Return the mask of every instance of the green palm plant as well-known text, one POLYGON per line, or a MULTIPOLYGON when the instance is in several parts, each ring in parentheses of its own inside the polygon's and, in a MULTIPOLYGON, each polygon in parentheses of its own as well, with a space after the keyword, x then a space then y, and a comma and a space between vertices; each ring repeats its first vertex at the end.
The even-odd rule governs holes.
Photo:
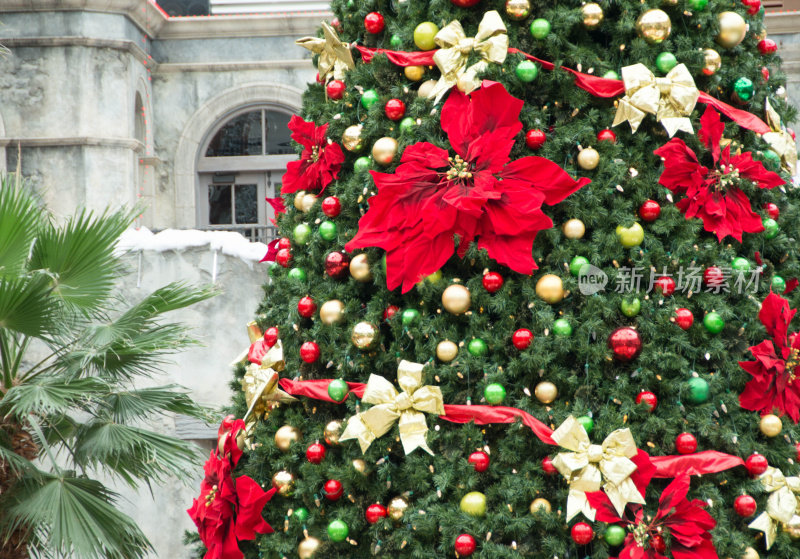
POLYGON ((173 283, 159 289, 130 306, 116 294, 116 283, 124 272, 114 247, 120 235, 133 222, 134 211, 81 212, 59 225, 39 204, 18 176, 2 178, 0 191, 0 559, 28 557, 139 558, 151 551, 150 543, 132 520, 116 508, 118 496, 97 478, 110 479, 132 485, 156 483, 170 476, 192 479, 200 459, 195 445, 147 429, 147 420, 164 413, 204 417, 206 413, 177 386, 138 388, 136 382, 157 372, 171 354, 194 343, 181 324, 161 321, 162 314, 208 299, 216 291, 173 283))

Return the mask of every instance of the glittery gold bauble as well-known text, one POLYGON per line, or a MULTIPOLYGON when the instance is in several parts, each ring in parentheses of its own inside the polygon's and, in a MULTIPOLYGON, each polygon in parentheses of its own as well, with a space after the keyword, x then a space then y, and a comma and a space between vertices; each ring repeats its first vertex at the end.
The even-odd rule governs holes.
POLYGON ((276 446, 283 452, 287 452, 290 448, 291 444, 298 441, 301 437, 301 432, 295 427, 289 425, 285 425, 276 430, 275 437, 276 446))
POLYGON ((298 555, 300 559, 313 559, 322 544, 320 540, 314 537, 309 536, 301 541, 298 546, 298 555))
POLYGON ((530 513, 533 514, 539 511, 546 513, 551 513, 552 509, 551 503, 546 499, 542 498, 538 498, 531 502, 530 507, 530 513))
POLYGON ((405 77, 412 81, 418 81, 422 79, 425 70, 424 66, 407 66, 404 70, 405 77))
POLYGON ((583 24, 586 28, 591 29, 598 27, 603 20, 604 16, 603 10, 599 4, 593 2, 582 5, 581 9, 583 20, 583 24))
POLYGON ((392 498, 387 507, 387 511, 388 515, 393 521, 398 522, 402 520, 403 516, 409 505, 407 500, 400 496, 392 498))
POLYGON ((342 136, 342 145, 349 151, 359 151, 362 147, 362 125, 352 125, 345 129, 342 136))
POLYGON ((505 13, 513 20, 523 20, 529 16, 531 9, 531 5, 529 0, 507 0, 505 4, 505 13))
POLYGON ((280 470, 273 475, 272 482, 273 487, 277 488, 277 493, 282 496, 286 496, 290 495, 294 488, 295 479, 293 474, 285 470, 280 470))
POLYGON ((742 16, 735 12, 730 11, 726 11, 718 14, 719 32, 715 39, 718 44, 725 48, 733 48, 740 44, 746 35, 748 26, 742 16))
POLYGON ((457 356, 458 352, 458 346, 453 342, 449 340, 445 340, 438 343, 436 350, 436 354, 438 359, 443 362, 449 362, 453 360, 457 356))
POLYGON ((580 239, 584 237, 585 231, 585 225, 581 220, 577 219, 570 219, 562 225, 562 230, 565 236, 569 239, 580 239))
POLYGON ((536 397, 541 403, 548 404, 554 401, 558 395, 557 387, 551 382, 548 381, 544 381, 537 384, 534 392, 536 397))
POLYGON ((303 197, 301 204, 301 211, 305 213, 306 212, 310 211, 313 207, 317 200, 317 196, 310 193, 306 193, 303 197))
POLYGON ((589 147, 581 150, 577 156, 577 160, 580 167, 585 170, 594 170, 598 165, 600 160, 598 152, 593 148, 589 147))
POLYGON ((563 285, 561 278, 553 274, 546 274, 539 279, 535 287, 535 292, 541 299, 550 304, 554 304, 559 302, 565 297, 563 285))
POLYGON ((420 97, 427 98, 432 90, 435 86, 437 84, 437 80, 427 80, 421 84, 418 90, 418 96, 420 97))
POLYGON ((329 445, 334 446, 338 445, 340 436, 343 430, 343 424, 341 420, 332 420, 325 426, 323 435, 324 435, 325 442, 329 445))
POLYGON ((338 322, 344 317, 344 304, 339 300, 334 299, 324 302, 319 311, 321 321, 326 325, 330 325, 338 322))
POLYGON ((661 9, 650 9, 641 14, 637 20, 636 25, 637 33, 650 44, 658 44, 662 42, 670 36, 672 24, 669 15, 661 9))
POLYGON ((378 163, 382 165, 388 165, 392 163, 397 153, 398 145, 396 139, 389 137, 383 137, 376 141, 372 149, 372 158, 378 163))
POLYGON ((366 475, 367 471, 367 466, 366 462, 362 459, 358 458, 352 460, 352 465, 355 470, 364 475, 366 475))
POLYGON ((454 284, 447 287, 442 294, 442 303, 445 309, 449 312, 456 315, 462 314, 469 309, 471 302, 471 298, 469 290, 461 284, 454 284))
POLYGON ((780 418, 773 414, 767 414, 762 417, 759 426, 762 433, 768 437, 775 437, 780 434, 782 427, 782 422, 780 418))
POLYGON ((372 275, 367 255, 364 252, 353 257, 350 262, 349 269, 351 275, 356 281, 365 282, 372 280, 372 275))
POLYGON ((303 212, 303 198, 306 196, 307 192, 303 190, 299 190, 295 195, 293 203, 296 209, 303 212))
POLYGON ((710 76, 717 72, 721 68, 722 60, 720 54, 716 50, 709 48, 703 50, 704 60, 703 75, 710 76))
POLYGON ((356 324, 353 328, 351 338, 352 343, 359 349, 366 349, 372 345, 377 339, 377 331, 376 327, 368 322, 363 321, 356 324))
POLYGON ((783 532, 787 533, 792 540, 800 540, 800 516, 796 515, 787 523, 782 523, 781 528, 783 532))

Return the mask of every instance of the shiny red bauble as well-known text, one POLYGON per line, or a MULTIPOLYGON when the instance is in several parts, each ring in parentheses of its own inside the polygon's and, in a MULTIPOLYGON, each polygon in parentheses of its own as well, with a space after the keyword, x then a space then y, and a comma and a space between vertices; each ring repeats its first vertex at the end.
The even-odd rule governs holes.
POLYGON ((550 475, 554 475, 558 472, 557 468, 553 465, 551 457, 546 457, 542 459, 542 468, 545 474, 550 475))
POLYGON ((335 251, 328 254, 325 259, 325 270, 328 276, 337 279, 344 277, 348 273, 350 260, 346 253, 339 251, 335 251))
POLYGON ((315 442, 308 446, 306 453, 307 460, 311 463, 316 464, 320 464, 325 457, 326 453, 325 446, 317 442, 315 442))
POLYGON ((761 8, 761 0, 742 0, 742 2, 747 8, 747 13, 752 16, 757 14, 761 8))
POLYGON ((280 248, 276 254, 275 261, 281 266, 285 268, 288 267, 291 262, 292 258, 292 254, 290 248, 280 248))
POLYGON ((368 523, 373 524, 377 523, 381 518, 385 518, 387 515, 387 510, 384 506, 379 503, 375 503, 368 506, 365 512, 365 516, 368 523))
POLYGON ((512 343, 516 349, 523 350, 530 346, 534 338, 534 336, 531 330, 525 328, 521 328, 514 332, 512 336, 512 343))
POLYGON ((768 68, 766 67, 762 67, 761 70, 762 78, 765 83, 769 81, 770 77, 770 73, 768 68))
POLYGON ((331 80, 326 87, 326 93, 328 98, 335 100, 340 100, 344 95, 346 87, 343 81, 339 80, 331 80))
POLYGON ((780 215, 780 209, 776 204, 772 203, 768 203, 764 205, 764 210, 767 212, 768 216, 774 220, 778 219, 780 215))
POLYGON ((542 130, 538 129, 532 129, 526 133, 525 139, 527 147, 533 150, 537 150, 541 148, 546 141, 546 135, 542 130))
POLYGON ((608 141, 614 143, 616 142, 616 134, 612 130, 608 129, 604 129, 597 133, 597 141, 608 141))
POLYGON ((616 359, 625 362, 630 361, 637 357, 641 351, 642 347, 642 342, 640 334, 634 328, 628 327, 622 327, 613 331, 608 338, 608 345, 616 359))
POLYGON ((685 308, 679 308, 675 310, 675 315, 674 319, 676 324, 683 330, 687 330, 693 325, 694 319, 694 315, 689 309, 685 308))
POLYGON ((675 280, 671 277, 667 276, 661 276, 654 282, 656 290, 661 292, 665 296, 670 296, 675 292, 676 284, 675 280))
POLYGON ((406 105, 402 100, 394 98, 389 100, 385 105, 385 113, 387 117, 391 120, 396 121, 401 119, 405 115, 406 109, 406 105))
POLYGON ((738 516, 746 518, 751 516, 757 511, 757 504, 754 498, 748 495, 739 495, 734 502, 734 510, 738 516))
MULTIPOLYGON (((762 454, 754 453, 745 460, 745 467, 750 475, 754 477, 758 476, 764 473, 769 467, 768 460, 762 454)), ((798 456, 800 457, 800 452, 798 452, 798 456)))
POLYGON ((758 42, 757 47, 760 54, 766 56, 777 52, 777 45, 775 41, 768 38, 764 38, 758 42))
POLYGON ((291 249, 291 240, 287 237, 283 237, 279 239, 277 246, 278 249, 291 249))
POLYGON ((658 202, 653 200, 648 199, 641 205, 638 212, 640 217, 647 222, 653 222, 659 217, 661 212, 661 208, 658 202))
POLYGON ((468 463, 472 464, 476 472, 480 473, 486 471, 489 467, 490 462, 490 458, 488 454, 482 451, 475 451, 469 455, 468 459, 468 463))
POLYGON ((386 321, 390 320, 399 311, 399 307, 395 305, 389 305, 385 310, 383 314, 383 319, 386 321))
POLYGON ((485 289, 490 293, 494 293, 498 291, 502 286, 504 282, 502 275, 496 272, 489 272, 484 275, 482 279, 482 283, 485 289))
POLYGON ((697 449, 698 444, 696 439, 693 434, 687 433, 680 433, 676 438, 675 444, 677 452, 681 454, 689 454, 694 453, 697 449))
POLYGON ((471 7, 476 5, 481 1, 479 0, 451 0, 451 3, 456 6, 460 7, 465 8, 471 7))
POLYGON ((365 16, 364 20, 364 24, 366 31, 372 34, 376 34, 382 32, 385 26, 385 22, 383 17, 380 13, 376 12, 370 12, 365 16))
POLYGON ((317 308, 315 301, 309 296, 304 296, 298 301, 297 308, 298 312, 302 317, 307 318, 311 318, 314 314, 317 308))
POLYGON ((574 542, 579 545, 586 545, 591 542, 594 534, 591 526, 588 523, 580 522, 572 526, 571 533, 571 537, 574 542))
POLYGON ((335 196, 329 196, 324 198, 321 204, 321 207, 324 214, 329 217, 336 217, 340 214, 341 210, 341 204, 339 199, 335 196))
POLYGON ((278 340, 279 336, 279 332, 278 328, 273 326, 266 329, 264 333, 263 338, 268 347, 274 346, 278 340))
POLYGON ((649 542, 652 549, 658 553, 662 554, 666 552, 666 547, 667 549, 666 543, 662 536, 657 533, 650 538, 649 542))
POLYGON ((461 534, 455 538, 454 549, 458 556, 465 557, 469 556, 476 550, 476 541, 473 536, 466 534, 461 534))
POLYGON ((320 350, 318 345, 314 342, 304 342, 300 348, 300 356, 303 361, 307 363, 312 363, 318 360, 320 355, 320 350))
POLYGON ((635 400, 637 404, 645 403, 648 407, 650 412, 654 411, 657 405, 658 400, 655 394, 649 391, 641 391, 637 396, 635 400))
POLYGON ((724 276, 723 272, 719 267, 715 266, 710 266, 704 270, 703 275, 703 280, 706 285, 710 287, 719 286, 724 283, 724 276))
POLYGON ((343 485, 339 480, 331 479, 326 481, 323 487, 323 493, 325 497, 329 500, 334 501, 338 500, 343 494, 343 485))

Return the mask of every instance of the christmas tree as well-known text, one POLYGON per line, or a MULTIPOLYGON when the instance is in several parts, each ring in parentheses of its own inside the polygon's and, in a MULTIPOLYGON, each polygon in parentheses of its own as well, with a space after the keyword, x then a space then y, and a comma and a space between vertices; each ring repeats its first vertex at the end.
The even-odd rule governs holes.
POLYGON ((515 0, 333 0, 334 19, 299 43, 312 51, 320 74, 305 94, 302 113, 289 123, 301 157, 288 167, 276 206, 281 237, 267 258, 275 261, 248 355, 236 371, 234 404, 207 465, 201 495, 190 510, 211 558, 348 557, 727 558, 800 556, 798 450, 800 325, 791 322, 798 304, 798 190, 792 182, 797 156, 779 57, 765 30, 760 0, 656 0, 552 4, 515 0))

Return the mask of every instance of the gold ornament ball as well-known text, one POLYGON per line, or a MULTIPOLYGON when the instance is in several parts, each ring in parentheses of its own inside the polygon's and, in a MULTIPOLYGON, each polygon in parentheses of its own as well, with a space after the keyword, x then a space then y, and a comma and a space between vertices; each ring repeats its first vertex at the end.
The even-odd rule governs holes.
POLYGON ((703 50, 704 60, 703 75, 710 76, 714 74, 721 68, 722 62, 721 56, 716 50, 709 48, 703 50))
POLYGON ((352 125, 345 129, 342 136, 342 144, 346 150, 353 152, 361 149, 363 145, 362 138, 362 125, 352 125))
POLYGON ((563 285, 561 278, 553 274, 546 274, 539 279, 535 287, 535 291, 538 297, 550 304, 554 304, 560 302, 565 296, 563 285))
POLYGON ((800 539, 800 516, 794 515, 791 520, 787 523, 782 523, 781 526, 782 531, 788 534, 791 539, 796 541, 800 539))
POLYGON ((760 559, 760 557, 758 553, 755 549, 751 547, 747 547, 744 551, 744 553, 741 558, 742 559, 760 559))
POLYGON ((544 381, 537 384, 534 392, 537 399, 544 404, 549 404, 557 398, 558 394, 557 387, 552 382, 544 381))
POLYGON ((323 435, 326 443, 331 446, 335 446, 339 444, 339 439, 343 430, 343 424, 341 420, 332 420, 325 426, 323 435))
POLYGON ((312 209, 317 200, 317 196, 310 193, 306 193, 303 197, 301 201, 301 206, 300 210, 305 213, 306 213, 312 209))
POLYGON ((742 16, 735 12, 730 11, 726 11, 718 14, 719 32, 715 39, 718 44, 727 49, 733 48, 740 44, 746 35, 748 26, 742 16))
POLYGON ((594 29, 598 27, 603 20, 604 16, 602 8, 599 4, 593 2, 582 5, 581 9, 583 20, 583 25, 588 29, 594 29))
POLYGON ((288 452, 292 444, 293 443, 298 441, 302 436, 300 431, 295 427, 288 425, 284 425, 277 430, 275 434, 275 441, 277 448, 283 452, 288 452))
POLYGON ((546 499, 542 498, 538 498, 531 502, 530 507, 530 513, 534 514, 538 511, 545 513, 551 513, 552 509, 551 503, 546 499))
POLYGON ((285 470, 280 470, 273 475, 272 482, 273 487, 277 488, 277 493, 282 496, 287 496, 291 494, 294 488, 295 479, 293 474, 285 470))
POLYGON ((779 86, 775 91, 774 93, 776 97, 781 99, 785 101, 788 100, 788 95, 787 91, 784 86, 779 86))
POLYGON ((437 83, 437 80, 430 79, 426 81, 421 84, 418 90, 418 96, 423 98, 427 98, 437 83))
POLYGON ((296 209, 303 212, 303 198, 306 196, 307 192, 303 190, 296 192, 293 202, 296 209))
POLYGON ((359 349, 367 349, 376 341, 378 333, 375 326, 368 322, 363 321, 356 324, 353 328, 351 338, 352 343, 359 349))
POLYGON ((325 301, 319 311, 321 321, 326 325, 331 325, 340 321, 344 315, 344 304, 339 300, 333 300, 325 301))
POLYGON ((762 417, 759 426, 761 432, 768 437, 773 438, 779 435, 782 430, 782 423, 781 418, 773 414, 767 414, 762 417))
POLYGON ((650 9, 641 14, 637 20, 636 25, 637 34, 650 44, 659 44, 669 37, 671 32, 671 21, 669 15, 661 9, 650 9))
POLYGON ((662 0, 662 4, 666 6, 674 6, 678 5, 678 0, 662 0))
POLYGON ((359 458, 359 459, 352 459, 352 465, 354 469, 363 475, 367 475, 367 465, 364 460, 359 458))
POLYGON ((447 287, 442 294, 442 303, 445 309, 449 312, 456 315, 462 314, 470 308, 471 298, 469 290, 461 284, 454 284, 447 287))
POLYGON ((387 510, 388 515, 393 521, 398 522, 403 518, 405 512, 409 506, 409 502, 404 498, 400 496, 394 498, 388 503, 387 510))
POLYGON ((300 559, 313 559, 315 555, 320 548, 322 544, 320 540, 314 537, 309 536, 301 541, 298 546, 298 555, 300 559))
POLYGON ((378 163, 385 166, 391 164, 397 154, 398 144, 394 138, 388 137, 383 137, 376 141, 372 149, 372 158, 378 163))
POLYGON ((365 282, 372 280, 372 273, 369 264, 368 257, 364 252, 353 257, 350 262, 349 269, 351 275, 356 281, 365 282))
POLYGON ((436 350, 436 354, 438 359, 443 362, 449 362, 453 360, 457 356, 458 352, 458 346, 453 342, 449 340, 445 340, 438 343, 436 350))
POLYGON ((598 152, 594 148, 590 147, 581 150, 578 155, 577 160, 580 167, 585 170, 594 170, 598 165, 600 160, 598 152))
POLYGON ((513 20, 519 21, 528 17, 531 10, 531 5, 529 0, 507 0, 505 4, 505 13, 513 20))
POLYGON ((418 81, 422 79, 425 70, 424 66, 407 66, 404 70, 405 77, 412 81, 418 81))
POLYGON ((581 220, 573 218, 569 220, 562 225, 562 230, 564 234, 568 239, 572 239, 574 240, 583 238, 586 229, 584 224, 581 220))

